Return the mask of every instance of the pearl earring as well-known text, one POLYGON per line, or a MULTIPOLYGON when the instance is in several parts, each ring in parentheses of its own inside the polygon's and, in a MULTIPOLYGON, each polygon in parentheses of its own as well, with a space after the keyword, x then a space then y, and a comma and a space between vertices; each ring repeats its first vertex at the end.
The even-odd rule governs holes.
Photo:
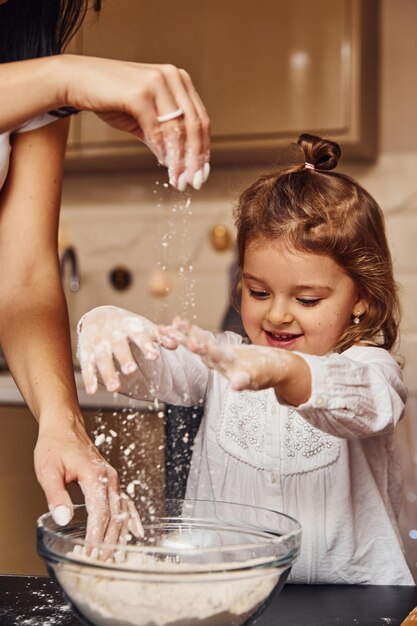
POLYGON ((360 319, 359 315, 361 314, 356 314, 356 315, 353 319, 353 323, 356 325, 360 323, 360 319))

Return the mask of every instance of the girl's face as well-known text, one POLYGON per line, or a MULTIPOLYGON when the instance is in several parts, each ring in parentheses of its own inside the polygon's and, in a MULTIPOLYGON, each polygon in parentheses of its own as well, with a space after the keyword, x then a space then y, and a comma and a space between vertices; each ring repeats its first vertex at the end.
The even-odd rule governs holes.
POLYGON ((323 355, 333 350, 344 331, 352 322, 352 316, 362 315, 366 309, 366 303, 360 298, 354 282, 330 256, 298 251, 281 243, 263 240, 251 243, 246 247, 242 280, 242 298, 241 311, 243 324, 248 336, 253 344, 288 349, 316 355, 323 355))

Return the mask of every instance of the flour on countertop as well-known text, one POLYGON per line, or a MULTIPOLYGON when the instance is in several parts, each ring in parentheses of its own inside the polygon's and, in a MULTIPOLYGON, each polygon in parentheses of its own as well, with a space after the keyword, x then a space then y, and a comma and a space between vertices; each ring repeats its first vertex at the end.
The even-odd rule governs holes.
POLYGON ((29 589, 28 592, 34 600, 30 604, 30 616, 28 611, 17 615, 16 606, 16 593, 4 592, 3 603, 0 612, 0 625, 5 626, 65 626, 71 618, 72 612, 70 605, 65 602, 58 591, 51 593, 49 586, 47 591, 29 589), (10 606, 8 603, 8 596, 10 596, 10 606))

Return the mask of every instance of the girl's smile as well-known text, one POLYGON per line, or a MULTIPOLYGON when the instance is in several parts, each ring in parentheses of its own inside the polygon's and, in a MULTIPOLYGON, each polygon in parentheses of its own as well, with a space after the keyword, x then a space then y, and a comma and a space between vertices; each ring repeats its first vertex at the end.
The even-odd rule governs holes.
POLYGON ((298 338, 302 337, 302 334, 277 333, 265 331, 265 333, 268 344, 274 347, 290 349, 295 342, 298 338))
POLYGON ((352 322, 352 317, 362 315, 366 309, 366 304, 360 297, 353 279, 328 255, 321 255, 292 249, 278 240, 274 241, 257 240, 249 244, 245 252, 242 282, 242 318, 245 329, 252 343, 319 355, 325 354, 333 350, 345 330, 352 322))

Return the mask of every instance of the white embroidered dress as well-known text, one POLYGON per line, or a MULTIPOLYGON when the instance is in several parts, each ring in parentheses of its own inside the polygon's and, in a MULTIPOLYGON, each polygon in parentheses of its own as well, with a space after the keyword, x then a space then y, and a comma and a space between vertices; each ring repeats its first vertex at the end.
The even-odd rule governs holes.
MULTIPOLYGON (((300 521, 303 529, 301 553, 293 568, 290 580, 301 583, 415 584, 404 557, 397 525, 401 492, 401 479, 393 444, 393 429, 402 415, 406 392, 397 363, 386 350, 370 347, 352 347, 343 353, 322 357, 300 354, 310 366, 312 377, 312 392, 310 400, 296 409, 279 403, 273 390, 234 392, 224 376, 206 368, 198 357, 181 348, 175 351, 162 350, 158 361, 144 361, 138 350, 134 353, 142 372, 130 378, 122 377, 123 392, 138 398, 149 397, 150 392, 169 404, 190 405, 205 402, 205 412, 195 443, 187 490, 187 497, 231 501, 271 508, 289 514, 300 521)), ((216 336, 219 342, 241 343, 241 336, 227 332, 216 336)))

